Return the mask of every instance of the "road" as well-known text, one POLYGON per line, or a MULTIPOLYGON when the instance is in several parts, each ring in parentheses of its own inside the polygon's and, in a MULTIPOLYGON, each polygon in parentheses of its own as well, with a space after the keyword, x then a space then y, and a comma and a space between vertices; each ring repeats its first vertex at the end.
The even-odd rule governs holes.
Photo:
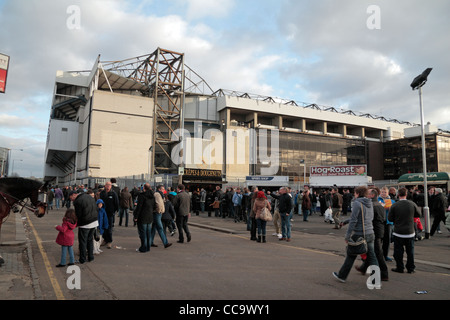
MULTIPOLYGON (((60 246, 55 243, 57 232, 53 227, 61 223, 64 210, 52 210, 42 219, 26 213, 22 216, 28 241, 29 250, 23 250, 25 265, 31 264, 34 271, 30 281, 22 281, 21 288, 10 287, 8 291, 17 292, 16 296, 0 296, 3 299, 21 299, 58 300, 137 300, 217 302, 230 300, 236 301, 370 300, 450 300, 450 259, 448 252, 450 238, 446 230, 430 239, 417 242, 415 246, 416 274, 389 273, 389 281, 383 282, 381 289, 370 290, 366 285, 367 277, 352 270, 346 283, 337 282, 330 273, 338 271, 344 260, 345 248, 344 236, 345 229, 335 230, 318 215, 312 215, 307 223, 295 214, 291 242, 280 241, 271 234, 275 231, 271 222, 267 225, 268 243, 258 243, 249 240, 249 234, 244 223, 235 223, 230 219, 208 217, 204 214, 190 217, 191 243, 176 243, 177 235, 168 238, 174 244, 165 250, 157 234, 155 243, 159 246, 146 253, 136 253, 139 242, 136 228, 132 226, 126 227, 116 225, 113 234, 114 240, 112 250, 102 247, 104 252, 96 256, 94 261, 76 266, 75 271, 56 267, 60 258, 60 246), (416 294, 424 290, 427 294, 416 294), (79 288, 72 288, 77 283, 79 288)), ((76 235, 74 248, 77 258, 78 252, 76 235)), ((0 251, 14 250, 1 245, 0 251)), ((394 268, 394 262, 389 262, 389 269, 394 268)), ((0 276, 5 270, 4 265, 0 270, 0 276)))

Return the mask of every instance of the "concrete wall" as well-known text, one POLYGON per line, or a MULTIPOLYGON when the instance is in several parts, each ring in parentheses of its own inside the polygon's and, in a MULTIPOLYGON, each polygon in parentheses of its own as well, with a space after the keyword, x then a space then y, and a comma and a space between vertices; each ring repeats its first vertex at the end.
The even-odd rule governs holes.
POLYGON ((88 158, 89 167, 88 172, 89 177, 109 177, 128 176, 149 172, 149 148, 152 144, 154 103, 152 99, 148 98, 112 93, 104 91, 95 91, 92 100, 92 109, 90 123, 88 158))

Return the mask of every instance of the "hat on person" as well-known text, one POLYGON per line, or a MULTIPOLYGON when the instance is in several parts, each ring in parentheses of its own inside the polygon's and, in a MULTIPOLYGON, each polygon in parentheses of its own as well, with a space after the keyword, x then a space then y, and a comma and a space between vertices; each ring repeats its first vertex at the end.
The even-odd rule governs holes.
POLYGON ((263 198, 267 199, 263 191, 258 191, 257 196, 257 198, 263 198))
POLYGON ((435 192, 442 193, 442 189, 440 188, 435 188, 435 192))

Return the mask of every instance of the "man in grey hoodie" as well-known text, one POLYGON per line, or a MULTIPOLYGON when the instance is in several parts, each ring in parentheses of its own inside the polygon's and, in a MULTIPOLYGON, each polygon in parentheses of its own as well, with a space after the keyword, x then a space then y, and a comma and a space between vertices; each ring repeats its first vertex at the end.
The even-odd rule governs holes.
MULTIPOLYGON (((355 242, 359 237, 363 237, 366 239, 368 248, 367 253, 367 262, 368 266, 378 266, 378 262, 375 254, 374 245, 374 241, 375 237, 372 222, 374 214, 373 209, 372 201, 366 197, 369 195, 367 187, 362 186, 355 189, 355 200, 352 208, 352 212, 348 224, 349 224, 345 239, 347 244, 351 237, 355 242)), ((342 282, 345 282, 357 256, 347 254, 344 263, 338 273, 334 272, 332 273, 335 278, 342 282)))

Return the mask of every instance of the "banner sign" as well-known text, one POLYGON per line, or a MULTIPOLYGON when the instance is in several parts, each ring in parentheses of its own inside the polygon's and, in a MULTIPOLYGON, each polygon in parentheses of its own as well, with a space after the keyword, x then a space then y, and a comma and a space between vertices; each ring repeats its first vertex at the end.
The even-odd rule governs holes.
POLYGON ((367 165, 336 165, 334 166, 310 166, 310 177, 319 176, 367 176, 367 165))
POLYGON ((214 170, 198 169, 184 168, 183 180, 184 179, 188 180, 191 179, 200 180, 204 179, 216 181, 222 181, 222 171, 220 170, 214 170))
POLYGON ((7 76, 9 64, 9 56, 5 55, 0 53, 0 93, 5 93, 7 76))

